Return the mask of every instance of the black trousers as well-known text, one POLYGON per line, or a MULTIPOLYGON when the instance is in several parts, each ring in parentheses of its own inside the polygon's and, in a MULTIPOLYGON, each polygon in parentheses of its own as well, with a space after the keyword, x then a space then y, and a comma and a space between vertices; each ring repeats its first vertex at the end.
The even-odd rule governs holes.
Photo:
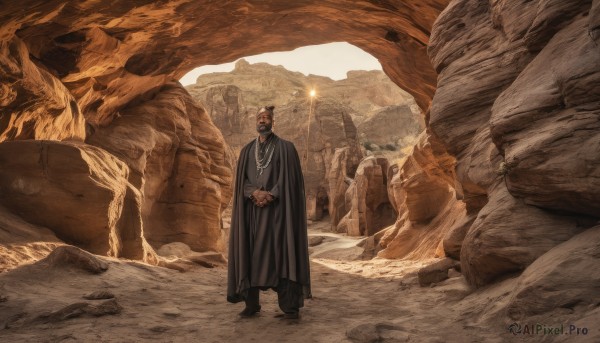
MULTIPOLYGON (((304 304, 301 284, 285 279, 281 279, 279 284, 275 289, 278 295, 278 303, 281 310, 285 313, 297 313, 304 304)), ((256 308, 260 305, 259 292, 259 287, 250 287, 245 299, 246 307, 252 308, 256 308)))

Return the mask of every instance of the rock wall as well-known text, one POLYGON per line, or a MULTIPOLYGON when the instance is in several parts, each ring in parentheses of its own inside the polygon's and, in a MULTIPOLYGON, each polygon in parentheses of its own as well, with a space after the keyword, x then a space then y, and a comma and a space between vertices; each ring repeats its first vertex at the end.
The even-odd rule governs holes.
POLYGON ((148 241, 157 249, 164 244, 172 242, 184 242, 196 251, 225 251, 228 232, 222 228, 221 214, 230 201, 232 194, 232 155, 220 132, 212 123, 208 115, 177 82, 163 86, 154 98, 143 103, 124 109, 110 125, 98 128, 86 138, 86 142, 101 147, 127 163, 131 169, 130 182, 140 189, 144 197, 141 210, 148 241))
POLYGON ((146 244, 140 213, 141 193, 127 181, 129 168, 121 161, 101 149, 81 143, 33 140, 0 143, 0 201, 3 205, 31 223, 50 228, 62 241, 80 246, 96 254, 145 260, 150 262, 155 260, 154 251, 146 244))
POLYGON ((600 166, 600 133, 598 129, 600 76, 598 38, 598 1, 563 2, 551 1, 514 2, 510 1, 489 2, 459 0, 451 2, 437 20, 431 35, 429 53, 434 67, 439 74, 437 89, 430 112, 429 125, 449 151, 457 158, 457 178, 469 210, 477 215, 464 240, 460 256, 463 272, 471 284, 480 287, 507 273, 521 271, 547 251, 593 224, 600 216, 598 205, 600 166))
MULTIPOLYGON (((459 223, 466 219, 466 208, 463 202, 456 199, 453 168, 455 161, 446 151, 434 135, 428 132, 423 132, 410 155, 402 163, 392 164, 388 170, 388 192, 391 203, 398 214, 395 224, 373 237, 377 245, 375 251, 378 256, 386 258, 401 258, 418 259, 444 256, 452 253, 445 253, 444 246, 445 237, 453 232, 459 223)), ((457 248, 460 252, 462 237, 457 237, 457 248)))
POLYGON ((373 156, 369 156, 361 161, 357 169, 353 179, 350 183, 345 193, 345 202, 344 211, 346 214, 337 224, 335 231, 347 233, 352 236, 371 236, 391 224, 394 220, 395 214, 387 194, 387 186, 388 182, 387 177, 388 161, 384 158, 377 158, 373 156))

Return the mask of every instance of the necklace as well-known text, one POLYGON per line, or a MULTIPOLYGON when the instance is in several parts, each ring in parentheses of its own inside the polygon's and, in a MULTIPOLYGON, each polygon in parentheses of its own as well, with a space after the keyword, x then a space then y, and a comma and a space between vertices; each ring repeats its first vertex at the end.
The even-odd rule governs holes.
POLYGON ((268 167, 272 159, 275 145, 274 142, 275 140, 271 136, 264 150, 264 153, 261 159, 259 156, 259 150, 263 150, 260 147, 260 142, 257 136, 255 146, 255 157, 258 176, 262 175, 263 171, 268 167), (265 160, 266 157, 266 162, 265 160))

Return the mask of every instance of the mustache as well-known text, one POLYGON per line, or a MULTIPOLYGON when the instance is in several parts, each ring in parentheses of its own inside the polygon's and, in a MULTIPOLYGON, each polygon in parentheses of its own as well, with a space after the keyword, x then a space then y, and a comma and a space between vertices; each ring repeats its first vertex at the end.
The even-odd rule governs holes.
POLYGON ((270 124, 257 124, 256 126, 256 130, 260 133, 266 133, 271 131, 272 127, 272 125, 270 124))

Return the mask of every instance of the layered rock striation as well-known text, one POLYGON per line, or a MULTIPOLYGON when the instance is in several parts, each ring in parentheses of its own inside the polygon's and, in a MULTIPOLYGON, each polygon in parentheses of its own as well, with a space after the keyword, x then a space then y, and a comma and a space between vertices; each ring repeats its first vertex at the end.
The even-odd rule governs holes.
POLYGON ((451 2, 437 20, 432 33, 429 52, 434 67, 439 74, 437 91, 433 99, 428 125, 457 159, 457 178, 469 210, 477 215, 463 242, 460 256, 463 272, 472 285, 481 286, 511 272, 519 272, 555 246, 594 224, 600 216, 599 202, 600 187, 597 182, 600 168, 598 117, 600 111, 598 92, 600 81, 598 38, 598 1, 564 2, 531 1, 522 3, 505 1, 489 2, 461 0, 451 2))

